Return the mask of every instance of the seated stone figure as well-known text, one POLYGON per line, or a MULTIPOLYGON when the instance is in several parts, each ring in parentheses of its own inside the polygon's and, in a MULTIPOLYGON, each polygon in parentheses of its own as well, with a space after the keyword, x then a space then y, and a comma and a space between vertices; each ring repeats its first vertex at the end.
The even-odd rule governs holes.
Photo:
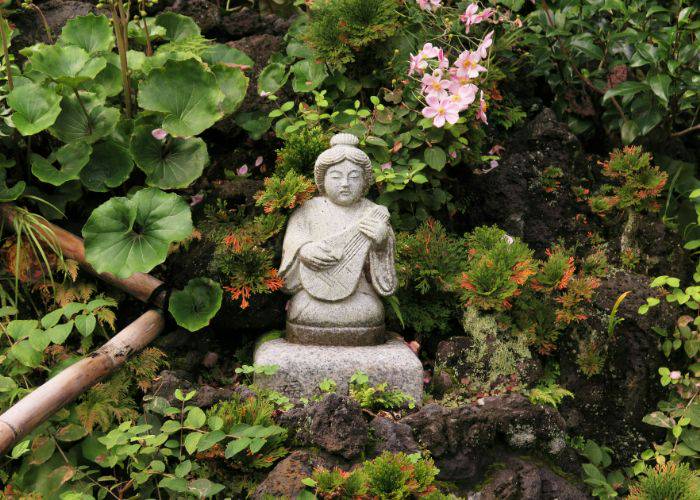
POLYGON ((387 209, 364 198, 373 180, 370 161, 366 154, 357 147, 358 139, 350 134, 336 134, 331 141, 331 148, 319 155, 315 165, 315 180, 320 195, 306 202, 291 215, 285 234, 280 275, 285 279, 285 290, 293 295, 287 306, 287 341, 304 344, 350 346, 375 345, 385 341, 384 308, 380 296, 388 296, 394 293, 397 283, 394 265, 394 234, 388 223, 389 215, 387 209))

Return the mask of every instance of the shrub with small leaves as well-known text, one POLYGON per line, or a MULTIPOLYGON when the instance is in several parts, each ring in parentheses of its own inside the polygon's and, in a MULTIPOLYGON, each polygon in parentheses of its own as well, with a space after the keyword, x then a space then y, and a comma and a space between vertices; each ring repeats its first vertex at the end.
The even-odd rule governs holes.
POLYGON ((277 157, 276 161, 275 172, 278 176, 283 177, 291 170, 299 174, 312 174, 316 158, 324 151, 329 148, 330 144, 328 135, 318 126, 303 126, 287 134, 285 138, 284 146, 277 150, 277 157))
POLYGON ((283 176, 275 174, 271 177, 266 178, 264 182, 265 189, 256 194, 256 204, 263 207, 264 213, 269 214, 284 210, 291 210, 300 205, 312 197, 315 190, 314 182, 293 169, 289 169, 283 176))
POLYGON ((388 383, 383 383, 373 386, 370 385, 368 376, 359 370, 351 377, 349 387, 349 393, 350 397, 358 402, 362 408, 374 410, 393 410, 400 409, 407 406, 411 409, 415 403, 414 398, 400 391, 388 389, 388 383))
POLYGON ((700 475, 697 471, 691 470, 689 464, 685 463, 680 464, 669 462, 646 470, 640 480, 631 487, 628 499, 633 500, 698 500, 700 496, 700 475))

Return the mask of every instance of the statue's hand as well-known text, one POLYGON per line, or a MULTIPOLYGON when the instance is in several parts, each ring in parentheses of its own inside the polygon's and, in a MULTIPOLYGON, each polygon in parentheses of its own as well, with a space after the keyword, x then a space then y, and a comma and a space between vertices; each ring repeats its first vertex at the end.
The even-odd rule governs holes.
POLYGON ((328 268, 336 264, 342 256, 337 254, 327 243, 322 241, 318 242, 311 242, 302 246, 299 251, 299 256, 302 262, 308 267, 313 270, 320 270, 328 268))
POLYGON ((385 243, 387 239, 389 231, 388 225, 385 221, 372 218, 365 218, 359 222, 359 230, 371 239, 375 247, 382 247, 385 243))

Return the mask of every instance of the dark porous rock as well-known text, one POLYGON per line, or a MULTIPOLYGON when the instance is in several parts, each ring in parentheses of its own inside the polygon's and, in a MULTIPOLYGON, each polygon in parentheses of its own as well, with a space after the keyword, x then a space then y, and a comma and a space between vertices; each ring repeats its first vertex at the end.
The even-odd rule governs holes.
POLYGON ((283 413, 277 417, 277 423, 290 431, 290 437, 303 446, 311 445, 317 446, 330 453, 339 455, 349 460, 357 458, 364 450, 368 442, 368 425, 357 402, 347 397, 334 394, 330 394, 321 401, 283 413))
POLYGON ((215 3, 205 0, 176 0, 173 4, 164 10, 171 11, 193 18, 201 30, 205 34, 218 26, 221 20, 220 10, 215 3))
POLYGON ((560 355, 561 385, 576 394, 576 398, 566 398, 560 409, 570 428, 570 433, 583 435, 615 449, 622 461, 626 461, 631 455, 648 447, 649 441, 655 437, 655 429, 641 422, 644 415, 653 411, 664 393, 658 381, 658 368, 664 364, 664 358, 658 347, 659 336, 651 329, 655 326, 666 328, 672 326, 674 321, 673 307, 664 300, 645 315, 639 315, 637 311, 640 305, 644 304, 646 297, 659 296, 657 291, 648 287, 650 281, 648 277, 628 272, 619 271, 603 280, 592 302, 598 312, 590 317, 586 324, 589 335, 596 335, 604 340, 601 354, 604 360, 601 373, 588 377, 582 374, 577 363, 580 348, 578 344, 564 345, 560 355), (625 320, 616 325, 612 338, 608 339, 607 330, 610 312, 619 295, 630 292, 619 306, 617 317, 625 320))
POLYGON ((407 453, 412 453, 419 452, 420 448, 414 438, 411 427, 401 422, 397 422, 377 415, 370 423, 370 430, 372 439, 370 456, 376 456, 386 451, 394 453, 402 452, 407 453))
POLYGON ((199 386, 192 381, 192 375, 182 370, 164 370, 156 378, 148 394, 165 398, 170 405, 176 406, 180 404, 175 397, 175 390, 180 389, 184 395, 192 390, 196 390, 197 392, 194 398, 187 403, 202 408, 207 408, 222 400, 230 399, 234 391, 230 388, 217 388, 207 385, 199 386))
MULTIPOLYGON (((60 36, 63 27, 67 21, 75 17, 85 15, 96 10, 95 6, 89 2, 58 0, 51 0, 42 3, 40 7, 43 13, 54 41, 60 36)), ((19 33, 12 41, 12 49, 17 50, 39 42, 49 43, 45 28, 39 13, 34 9, 22 9, 12 16, 12 20, 18 29, 19 33)))
POLYGON ((314 469, 320 467, 328 469, 338 466, 342 466, 337 459, 322 452, 313 452, 305 450, 296 450, 276 465, 262 482, 257 487, 252 498, 256 500, 261 500, 267 498, 277 498, 292 499, 306 487, 300 482, 304 479, 311 476, 314 469))
POLYGON ((579 185, 588 168, 581 152, 581 145, 565 124, 558 122, 552 109, 545 108, 527 124, 513 133, 508 141, 504 143, 498 167, 486 173, 474 172, 463 179, 462 184, 469 187, 463 196, 471 201, 463 221, 465 230, 476 226, 496 224, 513 236, 520 237, 541 255, 556 241, 564 236, 571 244, 584 240, 585 235, 591 228, 576 222, 576 216, 584 205, 576 200, 571 188, 579 185), (564 177, 559 178, 560 185, 556 192, 547 193, 541 183, 542 172, 550 166, 561 168, 564 177))
POLYGON ((402 422, 412 428, 419 444, 428 449, 434 458, 442 479, 466 484, 478 481, 491 463, 502 461, 505 457, 524 453, 541 455, 548 459, 557 460, 560 467, 574 470, 577 466, 575 453, 565 445, 564 421, 555 408, 532 404, 520 394, 508 395, 485 398, 482 405, 477 404, 455 408, 446 408, 436 404, 427 405, 417 412, 404 418, 402 422))
POLYGON ((504 461, 505 468, 497 471, 489 479, 486 485, 481 491, 479 496, 480 500, 535 500, 546 499, 569 500, 583 500, 591 497, 573 484, 562 477, 557 475, 548 468, 543 466, 530 463, 518 458, 509 458, 504 461))
POLYGON ((248 36, 258 34, 283 35, 287 32, 291 23, 291 19, 285 19, 272 14, 261 14, 256 10, 244 6, 243 8, 236 10, 223 17, 221 27, 232 39, 236 40, 248 36))

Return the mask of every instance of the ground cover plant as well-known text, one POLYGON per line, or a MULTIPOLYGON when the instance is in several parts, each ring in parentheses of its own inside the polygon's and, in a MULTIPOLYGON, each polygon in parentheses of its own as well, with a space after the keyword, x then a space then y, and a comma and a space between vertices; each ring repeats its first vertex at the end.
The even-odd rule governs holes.
POLYGON ((700 440, 700 284, 700 238, 698 8, 692 1, 514 0, 434 0, 110 1, 5 1, 0 6, 0 414, 62 370, 85 358, 161 299, 168 320, 161 337, 19 440, 0 459, 0 488, 3 498, 464 498, 468 497, 698 499, 700 440), (256 376, 276 373, 277 366, 253 364, 254 345, 283 336, 286 301, 279 269, 283 235, 291 213, 316 195, 313 163, 337 132, 353 133, 370 159, 373 176, 368 197, 389 209, 396 238, 397 293, 384 301, 388 327, 399 334, 422 361, 425 395, 422 402, 359 371, 346 381, 324 379, 313 397, 297 401, 254 384, 256 376), (144 305, 94 276, 64 252, 50 222, 84 237, 85 261, 97 272, 131 280, 147 272, 166 284, 144 305))

